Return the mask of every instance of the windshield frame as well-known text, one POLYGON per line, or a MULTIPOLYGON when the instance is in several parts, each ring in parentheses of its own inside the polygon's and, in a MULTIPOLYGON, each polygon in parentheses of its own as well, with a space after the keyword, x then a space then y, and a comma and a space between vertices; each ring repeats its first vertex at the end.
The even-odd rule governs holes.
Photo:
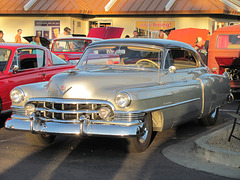
MULTIPOLYGON (((117 46, 135 47, 141 49, 151 49, 160 52, 161 56, 160 60, 158 60, 158 65, 160 64, 159 68, 155 68, 158 69, 162 69, 165 59, 165 48, 162 46, 150 45, 146 44, 142 44, 124 43, 117 43, 111 44, 113 43, 100 44, 96 44, 96 46, 93 42, 93 44, 89 45, 89 47, 87 47, 77 65, 76 68, 81 68, 83 66, 87 66, 90 64, 84 64, 84 60, 86 56, 88 56, 89 49, 101 48, 103 49, 108 47, 117 46)), ((127 66, 124 66, 130 68, 130 65, 124 64, 127 66)), ((119 64, 118 64, 120 68, 120 66, 124 67, 123 65, 119 64)), ((103 66, 112 66, 107 64, 103 66)), ((138 68, 142 69, 144 68, 140 67, 138 68)), ((97 66, 99 65, 94 65, 97 66)), ((135 68, 137 67, 136 65, 135 68)), ((104 65, 100 65, 102 66, 104 65)), ((149 67, 148 69, 150 69, 149 67)))

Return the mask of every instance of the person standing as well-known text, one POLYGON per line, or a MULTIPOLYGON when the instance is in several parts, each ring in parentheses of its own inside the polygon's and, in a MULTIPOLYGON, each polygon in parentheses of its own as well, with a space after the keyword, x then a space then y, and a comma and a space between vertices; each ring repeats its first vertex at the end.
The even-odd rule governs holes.
POLYGON ((57 38, 70 37, 72 37, 71 33, 71 29, 69 27, 65 27, 63 33, 59 34, 57 38))
POLYGON ((158 38, 161 39, 167 39, 167 36, 164 32, 162 28, 159 32, 159 34, 158 38))
POLYGON ((15 42, 18 43, 22 43, 21 39, 22 29, 18 29, 17 32, 16 36, 15 37, 15 42))
POLYGON ((204 44, 205 46, 205 41, 201 38, 203 37, 197 37, 196 42, 194 48, 199 54, 201 57, 204 63, 207 65, 208 61, 208 54, 207 49, 206 51, 204 44))
POLYGON ((135 30, 133 32, 133 38, 138 38, 139 37, 138 32, 139 31, 135 30))
POLYGON ((33 39, 34 40, 30 42, 31 44, 36 45, 41 45, 42 47, 42 45, 40 41, 40 37, 38 36, 34 36, 33 39))
POLYGON ((5 42, 3 38, 4 33, 2 32, 4 31, 0 30, 0 43, 3 42, 5 42))
MULTIPOLYGON (((40 37, 38 36, 34 36, 33 39, 33 41, 29 42, 34 45, 38 45, 42 46, 41 42, 40 41, 40 37)), ((37 49, 33 49, 32 54, 39 54, 42 52, 37 49)))
MULTIPOLYGON (((0 50, 0 61, 5 61, 5 58, 7 58, 6 50, 2 50, 4 49, 0 50)), ((4 31, 0 30, 0 43, 4 43, 5 42, 3 38, 4 33, 2 32, 4 31)))

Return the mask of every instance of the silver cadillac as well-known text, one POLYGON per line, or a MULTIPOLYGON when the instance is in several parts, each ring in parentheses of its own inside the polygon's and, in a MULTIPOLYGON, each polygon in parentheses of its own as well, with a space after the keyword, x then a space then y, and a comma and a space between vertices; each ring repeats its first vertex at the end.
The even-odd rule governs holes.
POLYGON ((92 43, 85 51, 76 68, 53 76, 49 82, 45 82, 19 86, 11 90, 11 95, 13 114, 6 122, 5 127, 12 130, 24 130, 30 143, 34 145, 46 145, 52 143, 57 134, 68 134, 80 136, 103 136, 124 138, 125 146, 129 152, 140 152, 146 150, 150 144, 153 131, 161 131, 195 119, 204 125, 214 125, 217 119, 219 108, 225 104, 231 99, 230 82, 227 74, 219 75, 213 74, 209 68, 205 66, 197 52, 189 45, 177 41, 154 39, 139 39, 114 39, 92 43))

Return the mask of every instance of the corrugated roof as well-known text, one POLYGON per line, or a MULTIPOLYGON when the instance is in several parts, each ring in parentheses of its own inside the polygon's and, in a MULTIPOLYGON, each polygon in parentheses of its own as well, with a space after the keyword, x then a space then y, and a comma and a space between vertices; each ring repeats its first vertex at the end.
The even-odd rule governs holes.
POLYGON ((141 14, 225 14, 240 15, 240 12, 235 8, 228 6, 228 3, 223 3, 226 1, 233 3, 240 8, 236 0, 176 0, 168 11, 165 10, 165 7, 169 0, 117 0, 107 13, 104 8, 110 0, 63 0, 38 0, 25 12, 24 7, 30 0, 1 0, 0 9, 0 14, 75 14, 98 15, 103 15, 112 14, 116 15, 141 14))

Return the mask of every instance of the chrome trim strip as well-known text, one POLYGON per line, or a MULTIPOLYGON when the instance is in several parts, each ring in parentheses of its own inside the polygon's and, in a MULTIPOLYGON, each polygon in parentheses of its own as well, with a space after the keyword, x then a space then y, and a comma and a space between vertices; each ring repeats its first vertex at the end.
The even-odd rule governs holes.
POLYGON ((149 109, 140 111, 132 111, 128 112, 120 111, 115 111, 115 113, 146 113, 154 111, 156 111, 172 107, 188 103, 195 101, 200 100, 200 98, 196 98, 192 99, 176 103, 172 104, 159 107, 149 109))
POLYGON ((17 119, 26 121, 30 121, 30 118, 28 116, 24 116, 20 115, 12 114, 11 118, 13 119, 17 119))
POLYGON ((93 110, 84 110, 86 111, 78 110, 63 110, 49 109, 40 108, 36 108, 36 111, 44 111, 52 113, 66 113, 64 114, 69 113, 69 114, 84 113, 97 113, 100 111, 96 110, 95 111, 93 110))
POLYGON ((25 110, 25 107, 13 105, 10 107, 13 109, 20 109, 25 110))
POLYGON ((65 120, 60 120, 52 118, 53 119, 49 119, 41 117, 38 117, 36 118, 44 122, 48 122, 63 123, 71 123, 78 124, 81 122, 77 119, 65 120))
POLYGON ((199 81, 200 81, 202 89, 202 104, 201 115, 203 115, 204 111, 205 103, 204 98, 205 100, 205 92, 204 94, 205 90, 205 89, 203 81, 199 78, 195 79, 199 81))
POLYGON ((136 125, 140 125, 141 123, 141 121, 139 120, 135 120, 130 122, 124 121, 113 121, 115 120, 111 121, 96 120, 91 120, 91 123, 96 124, 102 124, 115 125, 113 124, 118 125, 129 126, 136 125))
MULTIPOLYGON (((118 121, 110 120, 112 121, 96 120, 89 120, 90 124, 97 124, 114 125, 119 125, 126 126, 139 125, 141 124, 141 120, 127 121, 118 121)), ((83 123, 79 120, 63 120, 51 119, 47 119, 40 117, 35 118, 38 119, 44 122, 62 123, 69 123, 80 124, 83 123)))

